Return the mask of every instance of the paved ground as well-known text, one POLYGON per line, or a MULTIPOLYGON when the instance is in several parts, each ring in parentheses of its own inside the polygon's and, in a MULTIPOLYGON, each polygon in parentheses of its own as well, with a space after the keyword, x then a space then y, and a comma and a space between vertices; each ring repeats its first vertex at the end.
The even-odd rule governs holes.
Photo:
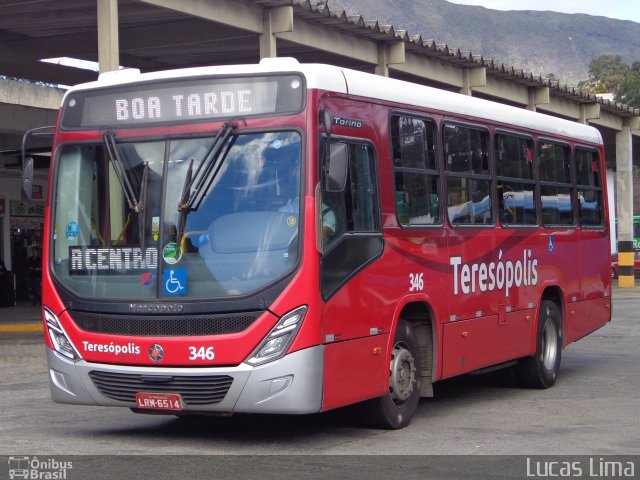
MULTIPOLYGON (((639 288, 614 290, 613 322, 563 351, 561 373, 557 386, 546 391, 515 388, 507 370, 488 375, 459 377, 435 384, 436 398, 422 399, 412 423, 402 431, 371 430, 354 419, 350 409, 305 416, 261 416, 209 417, 189 419, 134 414, 125 409, 54 404, 50 399, 42 333, 18 330, 39 327, 39 309, 25 305, 0 310, 0 328, 16 326, 12 332, 0 330, 0 452, 13 456, 37 455, 40 460, 72 454, 73 467, 66 480, 132 478, 152 474, 166 480, 196 478, 296 479, 335 478, 385 478, 469 480, 478 478, 507 479, 553 476, 545 473, 549 463, 568 459, 560 455, 583 455, 571 458, 584 472, 572 478, 623 478, 619 476, 591 475, 588 465, 610 455, 623 455, 622 462, 634 461, 634 479, 640 470, 640 381, 636 369, 640 361, 639 288), (528 463, 530 457, 543 466, 543 475, 530 475, 528 463)), ((0 479, 8 470, 8 458, 0 456, 0 479)))

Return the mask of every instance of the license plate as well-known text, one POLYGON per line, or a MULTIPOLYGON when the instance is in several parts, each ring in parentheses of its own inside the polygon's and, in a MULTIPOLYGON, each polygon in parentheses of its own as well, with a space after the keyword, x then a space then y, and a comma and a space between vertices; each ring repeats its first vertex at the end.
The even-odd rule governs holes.
POLYGON ((182 402, 180 394, 151 393, 145 392, 138 392, 136 395, 136 399, 137 407, 143 409, 163 410, 178 411, 182 409, 182 402))

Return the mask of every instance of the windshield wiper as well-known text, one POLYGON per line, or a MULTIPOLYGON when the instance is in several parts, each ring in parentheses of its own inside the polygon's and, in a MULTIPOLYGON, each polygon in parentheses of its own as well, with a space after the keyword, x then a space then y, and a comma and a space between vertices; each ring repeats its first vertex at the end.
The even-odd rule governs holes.
POLYGON ((193 174, 193 166, 194 160, 191 159, 183 185, 182 194, 177 207, 179 213, 179 217, 177 229, 177 244, 180 246, 186 223, 186 219, 189 212, 197 210, 205 197, 210 187, 217 176, 222 166, 223 161, 235 140, 228 141, 236 128, 236 124, 226 122, 216 134, 210 148, 204 156, 202 161, 193 174))
POLYGON ((146 213, 145 209, 147 198, 149 165, 148 161, 143 161, 143 172, 138 195, 136 195, 132 182, 122 158, 119 153, 113 132, 105 132, 103 136, 105 148, 122 189, 129 208, 139 215, 139 234, 141 245, 141 249, 144 250, 144 241, 146 228, 146 213))

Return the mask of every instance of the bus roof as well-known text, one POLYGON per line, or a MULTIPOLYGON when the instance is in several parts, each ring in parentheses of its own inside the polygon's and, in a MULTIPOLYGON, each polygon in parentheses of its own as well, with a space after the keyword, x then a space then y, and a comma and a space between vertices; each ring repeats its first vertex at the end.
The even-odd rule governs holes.
POLYGON ((189 68, 146 73, 141 73, 135 69, 127 69, 101 74, 97 81, 83 84, 72 87, 67 93, 89 89, 162 80, 215 75, 244 75, 260 73, 299 72, 305 76, 307 87, 381 100, 411 106, 436 110, 446 115, 448 113, 467 116, 480 120, 487 120, 508 126, 575 139, 592 144, 602 144, 602 138, 599 131, 594 127, 524 109, 435 88, 339 67, 321 64, 301 64, 293 58, 269 58, 255 64, 189 68))

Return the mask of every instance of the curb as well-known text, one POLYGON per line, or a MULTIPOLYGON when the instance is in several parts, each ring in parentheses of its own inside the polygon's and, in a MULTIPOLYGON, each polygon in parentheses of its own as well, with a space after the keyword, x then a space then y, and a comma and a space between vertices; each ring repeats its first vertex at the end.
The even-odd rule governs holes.
POLYGON ((27 332, 43 332, 43 326, 41 322, 35 323, 11 324, 6 324, 0 325, 0 332, 22 333, 27 332))

